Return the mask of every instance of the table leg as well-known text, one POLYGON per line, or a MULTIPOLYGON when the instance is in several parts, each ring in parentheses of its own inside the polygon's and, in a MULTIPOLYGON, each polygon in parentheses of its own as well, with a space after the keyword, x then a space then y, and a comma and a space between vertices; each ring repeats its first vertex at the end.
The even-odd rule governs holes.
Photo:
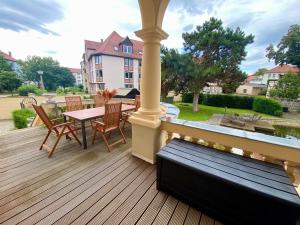
MULTIPOLYGON (((63 117, 64 123, 68 122, 67 121, 65 114, 63 117)), ((67 135, 69 134, 66 134, 66 138, 67 140, 71 140, 71 138, 67 135)))
POLYGON ((85 127, 85 122, 83 119, 81 122, 82 133, 83 143, 84 149, 87 149, 86 132, 85 127))

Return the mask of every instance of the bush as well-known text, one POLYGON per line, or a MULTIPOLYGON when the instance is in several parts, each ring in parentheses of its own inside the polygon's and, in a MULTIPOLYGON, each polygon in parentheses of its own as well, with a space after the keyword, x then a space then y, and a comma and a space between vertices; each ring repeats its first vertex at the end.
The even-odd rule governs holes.
POLYGON ((219 107, 237 108, 244 109, 252 109, 253 101, 253 97, 249 96, 228 95, 223 94, 219 94, 217 95, 204 95, 203 102, 204 105, 219 107))
POLYGON ((64 95, 65 93, 65 89, 63 87, 59 86, 56 90, 56 94, 59 95, 64 95))
POLYGON ((19 109, 21 110, 16 110, 12 112, 15 127, 19 129, 24 128, 26 128, 28 123, 28 118, 35 116, 35 113, 32 111, 28 109, 19 109))
POLYGON ((22 85, 22 86, 18 88, 18 92, 20 96, 28 96, 29 93, 33 93, 37 95, 38 96, 42 95, 43 93, 43 91, 36 86, 31 84, 29 85, 22 85))
POLYGON ((276 116, 281 116, 282 114, 282 108, 281 104, 277 101, 273 99, 262 97, 255 97, 254 99, 253 106, 253 110, 257 112, 263 113, 276 116))

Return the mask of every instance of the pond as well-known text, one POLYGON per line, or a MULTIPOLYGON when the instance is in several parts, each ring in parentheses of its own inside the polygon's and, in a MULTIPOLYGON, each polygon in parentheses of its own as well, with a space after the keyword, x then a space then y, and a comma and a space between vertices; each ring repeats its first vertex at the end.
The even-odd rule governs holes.
POLYGON ((278 125, 274 125, 275 130, 273 135, 276 136, 300 141, 300 128, 296 128, 284 126, 278 125))

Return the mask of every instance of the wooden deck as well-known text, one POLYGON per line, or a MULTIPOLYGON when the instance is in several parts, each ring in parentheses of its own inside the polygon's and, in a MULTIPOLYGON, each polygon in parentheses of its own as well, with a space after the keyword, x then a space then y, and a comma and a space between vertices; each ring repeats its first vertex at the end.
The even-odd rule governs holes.
POLYGON ((47 130, 40 128, 33 128, 14 132, 0 136, 0 224, 123 224, 138 224, 142 225, 151 224, 161 225, 166 224, 190 224, 213 225, 222 224, 172 197, 156 190, 156 167, 130 155, 131 139, 130 129, 126 131, 127 144, 117 146, 110 154, 106 149, 100 139, 95 145, 90 145, 92 138, 88 137, 89 148, 85 151, 73 141, 63 140, 52 158, 48 159, 46 151, 39 151, 38 148, 47 130))

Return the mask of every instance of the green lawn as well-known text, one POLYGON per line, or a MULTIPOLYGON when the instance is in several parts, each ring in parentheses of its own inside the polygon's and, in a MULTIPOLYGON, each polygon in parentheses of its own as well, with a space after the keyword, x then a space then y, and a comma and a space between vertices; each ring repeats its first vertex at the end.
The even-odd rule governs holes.
MULTIPOLYGON (((174 103, 180 110, 179 119, 184 119, 192 121, 204 121, 209 120, 212 116, 214 114, 224 114, 224 108, 220 107, 216 107, 203 105, 199 105, 199 111, 197 112, 193 112, 192 109, 192 104, 190 103, 174 103)), ((243 109, 228 108, 227 113, 251 114, 257 113, 256 111, 243 109)), ((274 117, 269 115, 258 113, 258 114, 263 116, 264 117, 274 117)))

